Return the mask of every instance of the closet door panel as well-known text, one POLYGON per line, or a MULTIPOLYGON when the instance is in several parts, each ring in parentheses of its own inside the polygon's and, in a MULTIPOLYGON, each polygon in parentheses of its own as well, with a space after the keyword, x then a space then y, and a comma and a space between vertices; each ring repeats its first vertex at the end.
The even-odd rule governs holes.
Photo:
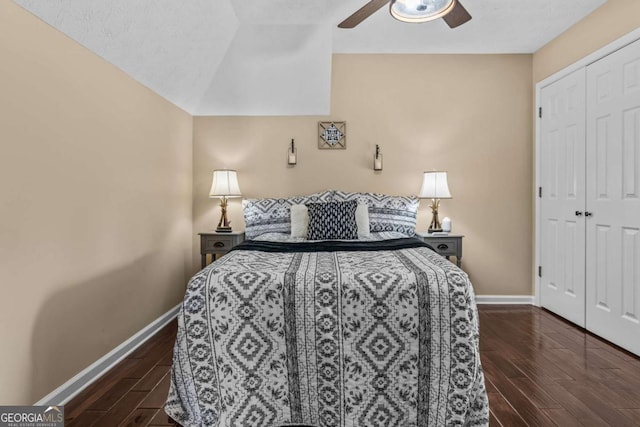
POLYGON ((542 188, 542 197, 540 203, 541 226, 540 255, 542 269, 540 293, 541 305, 581 326, 585 326, 585 264, 584 251, 585 239, 584 228, 585 188, 584 184, 585 162, 585 70, 581 69, 541 89, 540 103, 543 113, 540 129, 541 133, 540 180, 542 188))
POLYGON ((587 67, 587 90, 586 209, 593 214, 586 218, 586 320, 587 329, 635 353, 640 355, 640 41, 619 50, 587 67))

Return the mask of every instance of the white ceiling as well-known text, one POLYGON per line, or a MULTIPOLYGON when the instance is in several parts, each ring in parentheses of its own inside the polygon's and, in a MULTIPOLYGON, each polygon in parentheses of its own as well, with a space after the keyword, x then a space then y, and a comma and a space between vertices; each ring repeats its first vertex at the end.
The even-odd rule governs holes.
POLYGON ((138 81, 193 115, 329 115, 331 53, 533 53, 602 4, 607 0, 460 0, 474 18, 468 23, 452 31, 442 20, 419 24, 407 24, 395 21, 384 7, 353 30, 338 29, 337 24, 363 5, 366 0, 49 0, 13 0, 18 4, 116 66, 138 81))

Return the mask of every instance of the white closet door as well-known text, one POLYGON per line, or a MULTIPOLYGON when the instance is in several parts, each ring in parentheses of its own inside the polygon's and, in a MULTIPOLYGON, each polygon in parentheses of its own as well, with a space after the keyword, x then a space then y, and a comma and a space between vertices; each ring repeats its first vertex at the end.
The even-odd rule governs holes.
POLYGON ((542 197, 540 203, 540 257, 542 270, 540 292, 541 305, 581 326, 585 326, 585 260, 584 251, 585 239, 584 226, 585 194, 584 180, 585 174, 585 72, 583 68, 541 89, 540 104, 542 108, 541 129, 540 180, 542 188, 542 197))
POLYGON ((640 355, 640 42, 635 42, 587 67, 587 211, 592 212, 592 216, 586 218, 587 242, 587 329, 635 353, 640 355))

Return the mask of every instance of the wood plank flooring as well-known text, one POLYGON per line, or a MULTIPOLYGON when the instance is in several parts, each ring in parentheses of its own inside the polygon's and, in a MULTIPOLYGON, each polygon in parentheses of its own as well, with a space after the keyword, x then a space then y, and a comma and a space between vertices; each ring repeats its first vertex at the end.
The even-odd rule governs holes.
POLYGON ((174 320, 102 377, 65 405, 65 426, 70 427, 161 426, 172 426, 162 408, 168 392, 174 342, 177 330, 177 322, 174 320))
POLYGON ((640 403, 640 359, 598 338, 544 310, 528 306, 480 306, 481 355, 490 402, 491 426, 640 426, 639 407, 640 403))
MULTIPOLYGON (((542 309, 528 306, 493 306, 481 305, 479 309, 481 332, 481 353, 491 411, 490 425, 506 427, 529 426, 640 426, 640 359, 598 338, 542 309)), ((163 426, 172 426, 162 408, 169 386, 173 344, 176 332, 175 320, 65 406, 66 425, 70 427, 163 426)))

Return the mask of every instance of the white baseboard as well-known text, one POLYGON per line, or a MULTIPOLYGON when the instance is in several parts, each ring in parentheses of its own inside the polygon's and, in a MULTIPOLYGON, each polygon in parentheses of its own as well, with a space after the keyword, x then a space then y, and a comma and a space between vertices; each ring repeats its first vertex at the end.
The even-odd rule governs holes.
POLYGON ((535 296, 524 296, 502 295, 476 295, 476 304, 503 304, 526 305, 535 305, 535 296))
POLYGON ((167 312, 138 332, 121 344, 89 366, 34 404, 35 405, 49 406, 54 405, 64 405, 117 364, 154 335, 177 316, 181 304, 178 304, 167 312))

